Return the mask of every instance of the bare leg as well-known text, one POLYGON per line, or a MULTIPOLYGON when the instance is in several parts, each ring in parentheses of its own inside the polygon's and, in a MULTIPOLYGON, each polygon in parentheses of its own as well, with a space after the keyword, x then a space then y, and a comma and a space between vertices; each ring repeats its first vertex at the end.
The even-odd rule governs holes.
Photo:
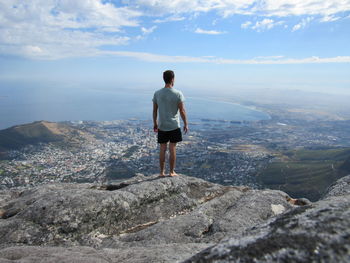
POLYGON ((165 158, 167 147, 167 143, 161 143, 160 146, 159 162, 160 164, 160 176, 165 176, 165 158))
POLYGON ((170 170, 170 176, 177 176, 177 175, 174 169, 175 169, 176 159, 176 143, 170 143, 169 146, 169 150, 170 154, 169 158, 170 170))

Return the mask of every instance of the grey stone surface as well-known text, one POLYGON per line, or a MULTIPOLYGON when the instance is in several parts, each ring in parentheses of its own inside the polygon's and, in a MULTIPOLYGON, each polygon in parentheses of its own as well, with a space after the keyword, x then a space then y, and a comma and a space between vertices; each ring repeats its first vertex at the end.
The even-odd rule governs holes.
POLYGON ((264 223, 248 229, 238 237, 236 236, 223 240, 216 245, 208 248, 189 259, 185 261, 186 263, 193 262, 345 262, 350 262, 350 206, 349 183, 349 177, 341 179, 331 187, 329 193, 325 199, 309 205, 293 209, 275 218, 271 218, 264 223))
POLYGON ((246 229, 263 222, 276 215, 272 210, 271 205, 279 205, 284 212, 293 207, 286 201, 286 194, 278 191, 262 191, 250 190, 246 192, 231 190, 223 195, 212 200, 188 213, 174 217, 168 220, 160 222, 140 231, 119 238, 120 241, 129 242, 135 242, 154 243, 156 244, 178 242, 176 243, 193 242, 217 242, 226 236, 231 235, 239 235, 246 229))
POLYGON ((55 262, 64 263, 117 263, 121 262, 130 263, 166 262, 179 262, 206 247, 204 244, 166 244, 162 245, 145 247, 138 247, 119 249, 111 249, 107 248, 103 249, 96 249, 89 247, 76 246, 74 247, 54 247, 26 246, 10 247, 0 250, 0 262, 3 263, 12 262, 29 263, 57 263, 55 262))
POLYGON ((341 178, 331 185, 327 190, 323 198, 325 199, 326 198, 334 196, 349 195, 350 193, 350 175, 349 175, 342 178, 341 178))
POLYGON ((106 263, 111 262, 109 257, 104 254, 106 254, 89 247, 74 247, 70 248, 54 247, 20 246, 18 247, 11 247, 0 250, 0 262, 52 262, 69 263, 73 262, 78 263, 106 263))
POLYGON ((225 192, 226 188, 215 184, 211 184, 205 181, 189 177, 181 176, 174 178, 158 178, 154 177, 148 178, 140 177, 140 182, 134 182, 114 191, 101 190, 89 184, 62 184, 41 186, 18 193, 18 197, 8 201, 2 206, 3 218, 0 222, 0 235, 3 236, 0 243, 19 243, 20 237, 26 237, 23 243, 34 245, 54 245, 58 244, 99 246, 96 236, 106 236, 117 235, 145 225, 154 223, 191 209, 211 198, 221 195, 225 192), (17 225, 15 233, 8 227, 9 224, 17 225), (39 229, 37 235, 35 233, 39 229))
POLYGON ((18 262, 37 262, 36 258, 40 257, 45 262, 88 262, 85 255, 91 255, 92 262, 180 262, 200 251, 228 237, 240 237, 249 229, 275 217, 293 210, 297 206, 292 205, 287 194, 274 190, 254 190, 244 187, 222 186, 196 178, 184 176, 160 178, 156 176, 146 177, 139 175, 137 177, 112 185, 74 184, 60 184, 44 185, 33 188, 0 192, 0 261, 6 262, 17 257, 18 262))

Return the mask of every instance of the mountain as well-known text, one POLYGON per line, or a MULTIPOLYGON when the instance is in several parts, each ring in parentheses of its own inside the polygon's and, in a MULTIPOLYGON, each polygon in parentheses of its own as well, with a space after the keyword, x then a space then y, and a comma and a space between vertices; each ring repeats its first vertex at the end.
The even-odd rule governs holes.
POLYGON ((18 149, 27 145, 32 144, 52 142, 63 142, 78 143, 78 139, 84 137, 84 133, 79 130, 69 126, 63 123, 57 123, 45 121, 38 121, 28 124, 20 125, 11 127, 0 131, 0 151, 4 152, 10 150, 18 149))
POLYGON ((313 204, 305 199, 291 199, 285 192, 274 190, 255 190, 245 187, 224 186, 212 183, 196 178, 185 176, 159 178, 155 176, 146 177, 140 174, 135 177, 115 184, 106 185, 94 184, 49 184, 31 188, 4 190, 0 191, 0 262, 7 262, 79 262, 268 262, 346 262, 349 258, 350 214, 350 176, 343 178, 331 187, 324 199, 313 204))

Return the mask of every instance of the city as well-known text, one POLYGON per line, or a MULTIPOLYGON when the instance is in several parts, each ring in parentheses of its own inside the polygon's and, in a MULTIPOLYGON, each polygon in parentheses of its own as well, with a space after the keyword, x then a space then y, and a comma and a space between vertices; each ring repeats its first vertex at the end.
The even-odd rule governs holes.
MULTIPOLYGON (((350 122, 346 121, 309 121, 293 119, 283 119, 273 116, 270 120, 242 123, 204 120, 200 128, 195 122, 190 126, 191 130, 188 135, 184 135, 184 141, 178 144, 177 151, 177 172, 222 184, 237 185, 244 185, 254 188, 262 188, 257 178, 260 172, 270 163, 282 158, 281 151, 291 149, 333 147, 350 147, 350 135, 347 131, 350 127, 350 122)), ((86 121, 76 122, 65 122, 65 124, 78 129, 89 136, 82 138, 78 145, 70 146, 58 145, 54 143, 41 143, 10 151, 8 160, 0 160, 0 188, 6 188, 56 182, 95 182, 106 183, 131 177, 138 173, 149 175, 158 173, 158 151, 155 134, 150 127, 151 121, 135 120, 117 120, 119 121, 99 122, 86 121)))

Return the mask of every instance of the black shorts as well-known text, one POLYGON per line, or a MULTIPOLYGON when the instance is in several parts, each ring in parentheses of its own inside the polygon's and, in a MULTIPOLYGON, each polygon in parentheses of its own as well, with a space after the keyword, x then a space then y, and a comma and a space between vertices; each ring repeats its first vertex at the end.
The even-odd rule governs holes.
POLYGON ((164 131, 158 130, 158 143, 166 143, 170 141, 171 143, 175 143, 183 141, 182 140, 182 135, 181 130, 182 129, 178 128, 177 129, 169 131, 164 131))

